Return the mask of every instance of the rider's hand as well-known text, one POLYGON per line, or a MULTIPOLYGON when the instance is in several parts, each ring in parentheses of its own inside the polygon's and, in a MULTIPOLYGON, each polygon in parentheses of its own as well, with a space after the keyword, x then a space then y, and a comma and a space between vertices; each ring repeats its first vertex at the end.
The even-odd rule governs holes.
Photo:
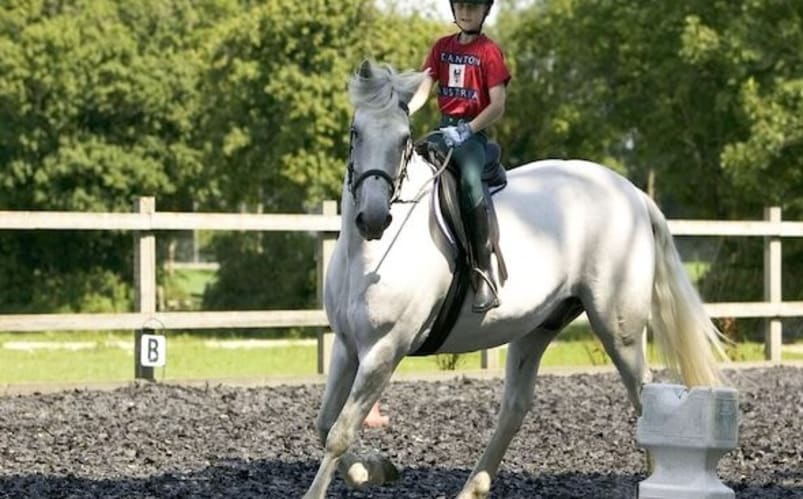
POLYGON ((462 122, 455 126, 449 126, 440 129, 443 134, 446 144, 451 147, 457 147, 474 134, 468 123, 462 122))

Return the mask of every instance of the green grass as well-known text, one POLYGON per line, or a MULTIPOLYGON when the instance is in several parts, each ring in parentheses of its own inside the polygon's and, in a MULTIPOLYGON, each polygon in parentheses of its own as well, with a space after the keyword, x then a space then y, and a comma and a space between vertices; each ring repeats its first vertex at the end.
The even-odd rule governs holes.
POLYGON ((215 281, 217 274, 217 270, 201 269, 176 269, 171 277, 175 280, 176 284, 180 289, 188 294, 197 295, 202 294, 206 285, 215 281))
POLYGON ((171 275, 165 275, 165 299, 170 303, 186 304, 189 303, 189 306, 178 307, 184 309, 199 310, 201 307, 201 302, 204 290, 207 284, 213 283, 217 277, 217 273, 215 270, 201 269, 186 269, 180 268, 174 270, 171 275))
MULTIPOLYGON (((57 333, 0 333, 0 384, 9 384, 31 382, 88 382, 127 381, 133 379, 134 366, 133 351, 133 333, 72 333, 61 332, 57 333), (85 350, 44 350, 22 351, 7 348, 9 341, 40 342, 96 342, 96 347, 85 350)), ((165 380, 279 377, 315 375, 316 371, 317 348, 313 345, 307 345, 246 349, 227 349, 208 347, 206 341, 210 338, 186 334, 168 334, 167 367, 154 370, 156 378, 165 380)), ((545 354, 541 364, 546 367, 604 365, 610 363, 597 341, 580 339, 571 341, 555 341, 545 354)), ((441 371, 436 357, 407 358, 401 363, 398 372, 410 374, 441 371)), ((756 343, 741 343, 734 354, 737 361, 757 361, 763 359, 763 345, 756 343)), ((462 355, 457 365, 458 370, 475 370, 480 368, 480 353, 462 355)), ((784 360, 803 360, 803 353, 784 352, 784 360)), ((650 357, 656 356, 650 348, 650 357)))

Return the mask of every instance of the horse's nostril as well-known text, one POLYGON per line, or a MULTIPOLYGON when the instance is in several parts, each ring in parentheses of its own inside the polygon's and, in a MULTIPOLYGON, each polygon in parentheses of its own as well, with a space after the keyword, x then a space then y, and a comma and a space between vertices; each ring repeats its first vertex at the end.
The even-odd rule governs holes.
POLYGON ((372 240, 381 238, 382 234, 389 224, 392 218, 390 215, 377 213, 373 217, 370 211, 368 212, 360 211, 354 219, 355 226, 363 237, 368 240, 372 240))
POLYGON ((386 217, 384 225, 383 230, 385 229, 391 224, 392 220, 392 215, 388 214, 388 216, 386 217))

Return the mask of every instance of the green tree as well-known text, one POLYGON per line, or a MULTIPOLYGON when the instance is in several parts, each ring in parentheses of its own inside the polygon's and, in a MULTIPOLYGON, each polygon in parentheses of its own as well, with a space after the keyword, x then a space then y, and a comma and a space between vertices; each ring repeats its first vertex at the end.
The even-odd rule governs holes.
POLYGON ((724 147, 722 164, 742 198, 758 200, 752 204, 770 204, 782 206, 789 217, 800 218, 803 213, 803 6, 799 2, 773 0, 765 2, 745 2, 743 14, 725 34, 733 47, 731 51, 744 68, 738 86, 742 117, 749 128, 749 133, 724 147))
MULTIPOLYGON (((198 79, 203 61, 195 47, 216 16, 226 14, 225 3, 157 0, 122 2, 107 0, 77 0, 58 2, 9 0, 0 12, 0 204, 6 209, 101 211, 129 211, 136 195, 157 195, 160 209, 190 207, 194 187, 199 181, 201 154, 191 145, 198 104, 198 79)), ((111 287, 130 280, 131 240, 128 234, 91 233, 12 233, 0 234, 1 249, 0 282, 9 283, 0 288, 0 306, 7 310, 46 309, 56 307, 83 308, 87 287, 59 285, 65 282, 93 282, 106 276, 111 287)), ((112 309, 125 309, 128 304, 117 291, 112 309)))
MULTIPOLYGON (((752 1, 630 2, 623 0, 553 0, 534 3, 522 12, 500 18, 503 40, 517 67, 503 138, 515 163, 548 156, 583 157, 603 162, 622 172, 645 190, 655 178, 655 195, 671 217, 758 218, 764 205, 783 205, 786 218, 801 218, 801 133, 803 4, 786 0, 752 1)), ((706 294, 707 299, 755 299, 762 286, 760 240, 726 240, 702 287, 718 295, 706 294)), ((799 246, 792 242, 785 246, 786 299, 803 294, 797 276, 803 274, 799 246)))
POLYGON ((388 17, 375 8, 372 1, 281 0, 252 6, 218 27, 208 46, 209 70, 204 86, 203 134, 206 166, 210 169, 209 178, 214 178, 217 197, 226 208, 237 209, 244 203, 250 206, 261 206, 270 211, 310 209, 322 200, 339 196, 348 146, 348 128, 351 112, 346 91, 347 80, 363 58, 368 57, 403 69, 419 67, 439 25, 416 18, 388 17))
MULTIPOLYGON (((323 199, 336 199, 340 196, 348 150, 348 131, 352 112, 346 90, 347 81, 364 57, 394 65, 398 69, 420 68, 430 43, 444 27, 414 16, 385 15, 368 0, 281 0, 251 6, 218 27, 208 46, 209 70, 203 86, 202 137, 207 179, 212 179, 211 207, 233 210, 243 207, 271 212, 315 211, 323 199)), ((217 308, 260 308, 293 302, 298 306, 314 306, 316 284, 312 254, 314 239, 307 235, 233 234, 217 242, 221 278, 206 293, 205 306, 217 308)))
MULTIPOLYGON (((159 209, 239 209, 244 206, 274 211, 313 209, 321 199, 337 197, 345 160, 350 113, 345 92, 346 80, 363 56, 407 67, 418 67, 435 25, 419 18, 386 17, 369 2, 210 0, 146 0, 139 2, 68 0, 62 2, 9 0, 0 13, 0 206, 7 209, 129 211, 135 195, 156 195, 159 209)), ((128 309, 131 245, 129 234, 92 233, 11 232, 0 234, 0 282, 0 306, 4 311, 128 309), (111 303, 97 296, 97 289, 105 289, 111 303)), ((244 239, 236 255, 252 257, 263 265, 295 272, 290 252, 273 246, 275 240, 292 250, 307 237, 251 234, 266 250, 267 260, 244 239)), ((307 271, 300 280, 294 273, 280 282, 306 282, 288 291, 309 300, 312 278, 307 271)), ((211 303, 238 302, 240 289, 231 288, 234 298, 222 300, 223 286, 211 303)), ((280 289, 271 296, 260 295, 262 307, 288 290, 280 289)), ((224 271, 246 267, 224 263, 224 271)), ((221 283, 237 281, 223 275, 221 283)))
POLYGON ((511 153, 516 160, 528 160, 536 156, 581 156, 609 163, 646 188, 649 172, 656 174, 657 195, 679 215, 714 217, 755 216, 774 195, 756 197, 756 189, 775 192, 789 200, 789 188, 759 187, 760 179, 746 171, 764 168, 761 157, 749 157, 770 150, 763 142, 771 141, 791 153, 776 164, 786 172, 777 179, 788 186, 789 173, 799 171, 793 145, 800 142, 794 131, 800 102, 794 97, 800 86, 800 4, 787 1, 761 2, 629 2, 622 0, 555 0, 537 3, 517 16, 502 17, 507 47, 522 71, 511 90, 510 120, 517 135, 510 137, 511 153), (782 117, 771 108, 776 105, 782 117))

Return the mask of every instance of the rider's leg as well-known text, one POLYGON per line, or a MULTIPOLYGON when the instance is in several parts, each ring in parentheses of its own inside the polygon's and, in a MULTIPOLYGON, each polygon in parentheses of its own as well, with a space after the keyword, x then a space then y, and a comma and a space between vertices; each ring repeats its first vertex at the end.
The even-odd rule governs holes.
POLYGON ((512 439, 519 429, 525 416, 532 404, 535 382, 540 360, 546 348, 558 332, 539 329, 509 344, 506 366, 505 389, 497 424, 492 438, 457 499, 477 499, 486 497, 489 492, 491 482, 496 475, 501 461, 512 439))
POLYGON ((482 185, 482 173, 486 159, 485 154, 486 140, 483 134, 476 134, 458 147, 454 152, 455 160, 460 169, 460 179, 461 205, 475 265, 476 282, 475 294, 472 309, 476 312, 484 312, 499 305, 498 297, 492 280, 491 263, 491 244, 489 240, 490 228, 490 214, 489 203, 482 185))

